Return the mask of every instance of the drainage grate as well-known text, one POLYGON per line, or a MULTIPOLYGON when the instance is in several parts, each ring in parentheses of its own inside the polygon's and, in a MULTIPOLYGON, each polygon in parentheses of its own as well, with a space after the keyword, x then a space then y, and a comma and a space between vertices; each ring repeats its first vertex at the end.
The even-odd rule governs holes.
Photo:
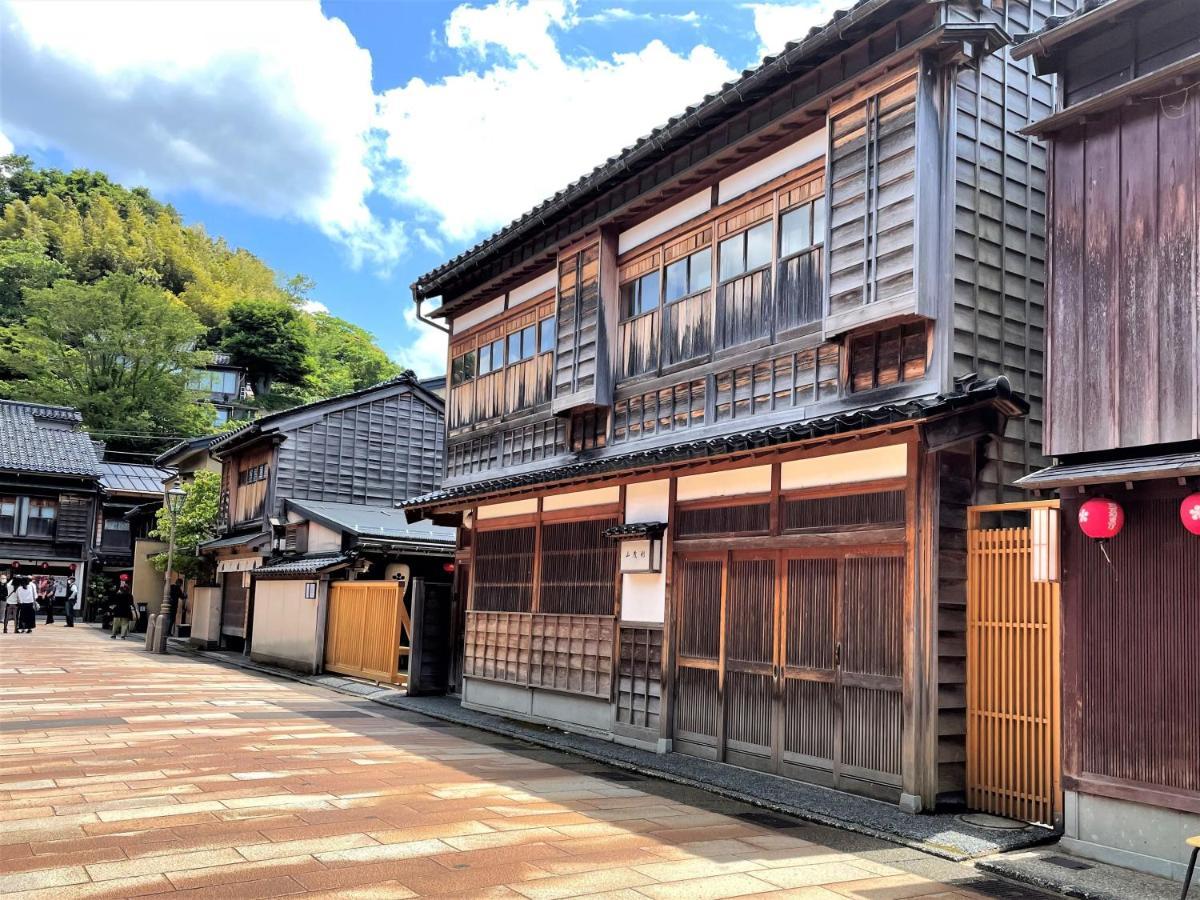
POLYGON ((1049 856, 1044 858, 1044 862, 1064 868, 1074 870, 1088 870, 1094 867, 1077 859, 1063 856, 1049 856))
POLYGON ((976 894, 1001 900, 1044 900, 1047 896, 1044 892, 1038 891, 1032 888, 997 879, 982 879, 962 882, 961 886, 976 894))
POLYGON ((780 829, 801 827, 801 823, 778 815, 766 812, 747 812, 735 814, 734 818, 764 827, 780 829))

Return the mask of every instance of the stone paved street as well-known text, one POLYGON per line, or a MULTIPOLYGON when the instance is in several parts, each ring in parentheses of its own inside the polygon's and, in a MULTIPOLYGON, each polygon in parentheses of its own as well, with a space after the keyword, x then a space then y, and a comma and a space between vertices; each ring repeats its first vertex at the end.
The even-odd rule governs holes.
POLYGON ((150 657, 137 641, 114 641, 92 627, 66 628, 39 626, 32 635, 0 635, 0 896, 19 898, 132 897, 171 894, 219 898, 248 898, 290 895, 363 898, 421 896, 551 898, 590 896, 629 898, 768 896, 808 898, 1017 897, 1041 895, 979 876, 974 870, 865 837, 771 815, 701 792, 606 769, 594 763, 289 682, 178 656, 150 657))

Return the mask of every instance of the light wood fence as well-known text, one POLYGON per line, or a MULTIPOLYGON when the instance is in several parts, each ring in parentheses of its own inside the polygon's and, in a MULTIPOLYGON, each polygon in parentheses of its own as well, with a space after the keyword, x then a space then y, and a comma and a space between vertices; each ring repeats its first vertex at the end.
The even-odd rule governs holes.
POLYGON ((341 582, 331 585, 330 590, 325 651, 325 668, 330 671, 377 681, 403 685, 407 684, 407 661, 411 643, 411 625, 403 600, 403 589, 400 583, 393 581, 372 581, 368 582, 341 582))
MULTIPOLYGON (((967 798, 970 808, 1025 821, 1058 824, 1062 814, 1060 738, 1061 730, 1060 595, 1058 581, 1033 581, 1033 536, 1031 527, 980 527, 985 513, 1014 518, 1057 507, 1057 501, 969 507, 968 514, 967 681, 967 798)), ((1047 530, 1048 552, 1057 560, 1057 528, 1047 530)))

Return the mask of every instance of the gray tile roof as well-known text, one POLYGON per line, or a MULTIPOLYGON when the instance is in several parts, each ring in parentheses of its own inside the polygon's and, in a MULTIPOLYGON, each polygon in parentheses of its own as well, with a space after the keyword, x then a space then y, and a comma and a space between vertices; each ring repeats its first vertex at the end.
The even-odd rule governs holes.
POLYGON ((266 564, 254 570, 254 578, 274 578, 316 575, 349 562, 350 556, 338 553, 299 557, 266 564))
POLYGON ((82 419, 78 411, 69 408, 3 400, 0 404, 0 470, 93 477, 100 476, 99 459, 90 436, 76 427, 82 419))
POLYGON ((1171 478, 1188 478, 1200 475, 1200 449, 1187 452, 1146 455, 1122 455, 1118 458, 1111 458, 1081 462, 1061 462, 1034 472, 1014 482, 1015 486, 1030 489, 1051 489, 1082 485, 1171 478))
POLYGON ((426 544, 442 544, 452 549, 455 541, 455 529, 434 525, 426 521, 408 523, 404 512, 400 509, 331 502, 287 499, 288 509, 329 527, 352 533, 360 537, 400 542, 426 544))
POLYGON ((105 461, 100 462, 101 484, 109 493, 159 495, 163 494, 163 481, 174 474, 174 470, 148 465, 105 461))

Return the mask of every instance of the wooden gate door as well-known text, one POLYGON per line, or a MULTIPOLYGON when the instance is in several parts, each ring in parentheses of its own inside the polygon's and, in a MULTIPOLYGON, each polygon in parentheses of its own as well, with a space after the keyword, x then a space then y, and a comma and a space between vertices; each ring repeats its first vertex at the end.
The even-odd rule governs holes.
POLYGON ((330 585, 325 650, 325 668, 331 671, 381 682, 406 684, 407 675, 400 670, 407 667, 408 640, 410 628, 403 600, 403 587, 396 581, 377 581, 373 582, 340 582, 330 585))
POLYGON ((902 621, 905 563, 902 555, 877 555, 815 555, 794 551, 766 550, 679 554, 675 560, 678 591, 675 612, 680 643, 676 657, 675 744, 681 752, 833 786, 849 786, 895 800, 900 784, 902 621))
POLYGON ((967 802, 972 808, 1025 821, 1059 825, 1062 817, 1060 738, 1061 729, 1060 596, 1057 574, 1058 546, 1057 501, 969 507, 968 514, 967 653, 967 802), (1022 527, 981 527, 985 516, 1037 519, 1022 527), (1034 581, 1035 568, 1044 580, 1034 581))

